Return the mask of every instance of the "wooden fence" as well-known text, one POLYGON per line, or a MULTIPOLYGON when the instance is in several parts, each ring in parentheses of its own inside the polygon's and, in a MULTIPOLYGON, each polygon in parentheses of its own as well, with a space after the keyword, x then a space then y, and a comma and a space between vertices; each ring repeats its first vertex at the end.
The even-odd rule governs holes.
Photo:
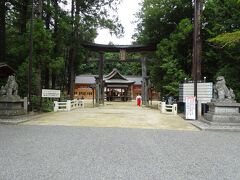
POLYGON ((158 105, 158 109, 159 109, 161 113, 170 114, 178 115, 177 114, 177 104, 169 105, 171 104, 166 104, 166 102, 164 102, 160 101, 158 105))
POLYGON ((67 100, 66 102, 62 102, 54 101, 54 112, 61 111, 70 111, 77 108, 84 108, 84 100, 80 100, 74 99, 76 100, 67 100))

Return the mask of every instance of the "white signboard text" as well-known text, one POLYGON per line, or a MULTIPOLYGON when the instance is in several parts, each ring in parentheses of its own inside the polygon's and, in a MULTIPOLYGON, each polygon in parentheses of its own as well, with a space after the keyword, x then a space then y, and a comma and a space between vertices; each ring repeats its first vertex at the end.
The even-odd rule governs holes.
POLYGON ((185 109, 186 119, 195 120, 196 116, 195 103, 196 98, 193 96, 187 96, 185 99, 185 109))
POLYGON ((60 98, 60 90, 46 89, 42 89, 42 97, 47 98, 60 98))

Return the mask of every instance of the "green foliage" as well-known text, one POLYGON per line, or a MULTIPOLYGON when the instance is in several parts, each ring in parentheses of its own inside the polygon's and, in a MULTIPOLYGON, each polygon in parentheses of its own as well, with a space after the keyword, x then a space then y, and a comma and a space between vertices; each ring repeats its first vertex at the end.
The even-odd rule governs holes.
POLYGON ((176 28, 178 24, 182 19, 187 18, 191 19, 192 15, 192 2, 188 0, 145 0, 142 7, 141 11, 136 15, 139 19, 138 26, 137 31, 138 29, 138 32, 135 36, 139 42, 146 43, 159 43, 163 38, 167 38, 176 28))
MULTIPOLYGON (((112 33, 120 36, 123 31, 123 29, 118 19, 117 14, 110 16, 108 9, 116 10, 120 0, 112 0, 108 1, 104 0, 92 1, 74 1, 73 14, 61 8, 60 3, 66 4, 68 2, 63 0, 57 1, 41 1, 34 1, 33 34, 33 47, 32 76, 32 94, 39 96, 42 88, 54 88, 64 90, 66 90, 68 85, 69 75, 71 73, 70 66, 73 66, 74 74, 85 73, 93 69, 97 71, 96 65, 87 66, 85 60, 88 54, 81 45, 82 42, 92 42, 97 35, 97 28, 101 27, 105 28, 109 28, 112 33), (74 50, 74 57, 73 54, 73 48, 74 50)), ((6 35, 7 63, 17 70, 17 80, 19 84, 19 92, 22 97, 27 95, 29 53, 30 45, 30 33, 31 1, 22 0, 18 1, 6 1, 7 12, 6 13, 6 35)), ((40 100, 35 97, 34 102, 38 102, 35 107, 39 107, 40 100)))
POLYGON ((45 63, 49 63, 51 60, 51 55, 54 45, 54 43, 52 37, 51 32, 44 27, 44 22, 41 20, 38 19, 34 21, 34 26, 33 41, 34 47, 33 45, 34 56, 35 62, 34 63, 43 65, 45 63))
POLYGON ((57 57, 49 63, 49 68, 54 72, 58 74, 62 72, 63 71, 64 71, 65 62, 64 61, 63 57, 57 57))
MULTIPOLYGON (((104 53, 104 70, 103 68, 104 74, 108 74, 109 73, 115 68, 117 68, 120 72, 121 74, 126 75, 141 75, 141 60, 140 62, 141 55, 137 53, 127 53, 126 55, 126 59, 132 59, 139 60, 139 62, 132 62, 124 61, 120 61, 120 56, 119 52, 115 53, 111 53, 104 53)), ((91 58, 89 59, 92 60, 96 60, 94 61, 84 62, 80 65, 78 67, 77 73, 80 74, 92 74, 97 75, 99 72, 99 67, 98 69, 99 61, 98 63, 99 58, 99 54, 95 54, 93 53, 91 58)))
POLYGON ((106 59, 105 62, 104 73, 107 74, 111 72, 114 68, 117 68, 120 72, 121 74, 126 75, 141 75, 141 63, 140 61, 141 55, 137 53, 126 53, 126 59, 129 60, 133 59, 135 60, 139 60, 139 62, 121 62, 120 59, 120 53, 106 53, 105 58, 106 59), (112 61, 108 63, 108 60, 110 60, 112 61))
POLYGON ((32 103, 32 107, 33 111, 38 111, 39 107, 39 105, 40 97, 38 96, 33 95, 31 98, 32 103))
POLYGON ((240 18, 239 20, 240 13, 239 8, 240 10, 240 4, 236 1, 238 0, 207 0, 205 4, 205 8, 203 12, 203 17, 202 17, 204 33, 204 38, 212 38, 223 33, 229 32, 233 32, 240 29, 240 18))
POLYGON ((98 74, 98 63, 94 62, 89 63, 91 62, 87 63, 83 63, 80 65, 79 65, 78 69, 77 73, 78 71, 78 74, 98 74))
POLYGON ((21 97, 27 97, 28 83, 28 64, 29 63, 25 62, 24 63, 23 62, 21 66, 19 66, 19 67, 16 74, 16 79, 19 86, 19 88, 18 92, 21 97))
POLYGON ((162 40, 158 45, 157 56, 159 60, 152 66, 150 74, 154 84, 158 90, 162 92, 162 94, 170 94, 176 96, 178 95, 178 90, 179 84, 187 75, 185 69, 184 64, 188 64, 191 60, 191 56, 190 49, 181 49, 181 46, 187 43, 191 35, 192 29, 192 25, 190 19, 183 19, 179 24, 174 32, 170 34, 170 37, 162 40))
MULTIPOLYGON (((117 14, 110 15, 109 12, 110 8, 116 12, 118 6, 121 1, 122 0, 107 0, 87 1, 80 1, 76 0, 76 9, 78 9, 79 7, 81 17, 77 17, 76 19, 78 22, 78 18, 82 27, 81 29, 83 30, 84 34, 89 33, 85 30, 90 30, 90 32, 94 32, 96 36, 96 31, 93 30, 97 28, 95 27, 100 27, 107 28, 113 33, 118 36, 120 36, 123 32, 123 28, 121 24, 119 22, 117 14)), ((90 37, 94 37, 92 33, 90 37)))
POLYGON ((230 33, 224 33, 219 35, 214 38, 209 39, 209 43, 210 42, 216 43, 222 45, 222 47, 227 46, 233 46, 238 43, 240 43, 240 30, 230 33))
POLYGON ((45 112, 52 112, 53 110, 53 108, 54 104, 52 100, 48 99, 43 99, 42 106, 42 111, 45 112))
POLYGON ((13 26, 7 26, 7 30, 6 34, 7 36, 6 40, 7 48, 7 54, 8 64, 15 69, 17 69, 24 61, 27 56, 28 56, 29 42, 27 34, 20 35, 13 26))
MULTIPOLYGON (((56 80, 56 86, 52 85, 50 87, 65 89, 70 71, 71 50, 74 49, 75 54, 73 61, 74 73, 79 74, 83 74, 87 73, 98 74, 98 63, 92 63, 85 62, 89 54, 80 46, 81 42, 92 42, 97 35, 96 29, 99 27, 109 28, 112 33, 121 36, 123 29, 116 14, 110 16, 108 8, 116 10, 120 0, 112 0, 82 1, 76 0, 74 6, 74 12, 72 16, 57 4, 53 4, 57 1, 43 1, 43 16, 35 16, 33 36, 34 45, 33 50, 33 63, 32 88, 35 95, 39 94, 41 88, 49 83, 46 79, 52 75, 52 81, 56 80), (48 21, 48 15, 51 19, 48 21)), ((158 60, 149 64, 149 71, 150 77, 156 89, 165 94, 177 95, 178 91, 178 83, 182 81, 185 77, 189 78, 191 73, 192 49, 192 18, 193 12, 192 1, 186 0, 143 0, 141 11, 137 14, 138 22, 137 32, 135 36, 137 43, 149 43, 158 44, 156 54, 158 60)), ((240 5, 239 0, 208 0, 204 2, 202 19, 202 43, 203 41, 202 75, 207 77, 208 80, 213 81, 219 75, 224 75, 229 87, 233 88, 238 100, 240 100, 240 76, 238 76, 240 69, 240 60, 239 52, 240 46, 239 39, 240 35, 239 31, 240 27, 240 5)), ((17 80, 19 84, 19 91, 21 96, 27 96, 27 78, 29 55, 29 28, 30 10, 29 2, 24 0, 18 1, 7 1, 6 33, 7 63, 17 70, 17 80)), ((114 68, 118 68, 121 73, 125 75, 141 75, 141 63, 122 63, 118 61, 119 57, 119 53, 107 53, 104 73, 107 74, 114 68), (108 64, 107 59, 117 60, 108 64)), ((131 54, 126 58, 131 59, 140 58, 140 54, 131 54)), ((38 108, 40 100, 34 97, 35 107, 38 108)), ((38 9, 36 2, 35 9, 38 9)))
MULTIPOLYGON (((154 85, 161 93, 166 94, 172 93, 173 95, 177 95, 178 83, 182 81, 185 77, 189 79, 191 75, 192 47, 192 21, 191 23, 193 9, 192 5, 192 1, 178 0, 144 0, 142 9, 137 15, 138 19, 138 27, 136 37, 138 42, 153 43, 158 43, 157 56, 158 60, 151 65, 150 70, 150 75, 154 85)), ((202 60, 202 76, 206 76, 208 81, 215 81, 215 78, 219 75, 224 75, 229 87, 232 87, 238 100, 240 100, 239 69, 239 51, 240 47, 239 43, 240 15, 240 5, 239 0, 206 0, 203 5, 203 13, 201 18, 202 26, 202 43, 203 47, 202 60)))
POLYGON ((239 87, 240 77, 236 74, 239 74, 240 69, 239 68, 240 64, 239 51, 240 46, 239 42, 240 16, 240 3, 236 0, 210 0, 206 1, 202 19, 203 21, 203 71, 204 76, 207 76, 208 79, 215 82, 216 76, 221 75, 225 76, 228 87, 231 87, 234 91, 236 95, 237 100, 240 101, 240 85, 239 87))
MULTIPOLYGON (((53 110, 53 101, 49 99, 45 98, 42 98, 42 105, 40 110, 43 112, 52 112, 53 110)), ((31 101, 32 99, 32 107, 33 111, 39 111, 39 102, 41 101, 41 97, 33 95, 31 101)))
MULTIPOLYGON (((135 62, 127 63, 119 62, 119 60, 116 60, 116 62, 110 61, 112 62, 109 62, 105 61, 104 70, 104 74, 108 74, 109 73, 115 68, 117 68, 120 72, 121 74, 126 75, 141 75, 141 63, 139 62, 135 62)), ((76 71, 80 74, 89 74, 98 75, 99 71, 98 67, 98 63, 96 62, 90 62, 86 63, 82 63, 78 68, 78 71, 76 71)))

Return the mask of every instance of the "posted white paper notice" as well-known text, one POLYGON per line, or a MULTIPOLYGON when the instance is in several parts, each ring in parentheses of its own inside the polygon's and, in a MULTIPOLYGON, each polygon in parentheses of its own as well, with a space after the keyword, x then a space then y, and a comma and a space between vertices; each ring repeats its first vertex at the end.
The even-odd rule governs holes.
POLYGON ((42 97, 47 98, 60 98, 60 90, 48 89, 42 89, 42 97))
POLYGON ((186 119, 193 120, 195 120, 196 116, 196 111, 195 107, 196 108, 195 106, 196 102, 195 104, 196 98, 193 96, 188 96, 186 97, 185 106, 185 111, 186 119))

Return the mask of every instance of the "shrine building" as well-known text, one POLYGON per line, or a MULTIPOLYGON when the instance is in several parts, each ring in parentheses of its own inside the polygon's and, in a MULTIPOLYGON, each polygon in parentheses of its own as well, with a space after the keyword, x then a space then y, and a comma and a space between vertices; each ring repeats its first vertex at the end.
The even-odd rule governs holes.
MULTIPOLYGON (((142 84, 142 77, 140 76, 124 76, 116 69, 112 69, 114 70, 107 75, 104 75, 104 99, 108 101, 125 101, 134 100, 138 94, 141 94, 142 84)), ((75 85, 74 98, 85 99, 93 99, 95 95, 96 92, 94 87, 96 83, 97 78, 96 80, 97 75, 78 75, 75 79, 75 85)), ((149 92, 151 97, 154 99, 157 99, 157 93, 155 92, 149 92)))

